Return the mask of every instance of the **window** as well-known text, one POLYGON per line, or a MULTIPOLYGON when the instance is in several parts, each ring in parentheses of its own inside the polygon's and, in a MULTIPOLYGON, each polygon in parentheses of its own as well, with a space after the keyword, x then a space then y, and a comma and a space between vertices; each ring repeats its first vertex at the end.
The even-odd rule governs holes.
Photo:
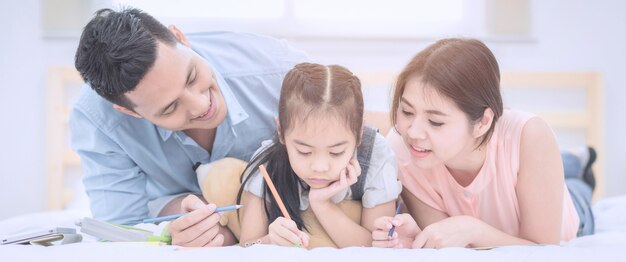
MULTIPOLYGON (((507 35, 506 28, 502 29, 505 21, 518 21, 513 24, 528 27, 528 0, 477 0, 473 1, 453 0, 389 0, 382 2, 378 0, 267 0, 260 1, 250 0, 231 0, 227 1, 207 0, 179 0, 175 1, 155 0, 112 0, 114 5, 131 6, 139 8, 151 14, 166 24, 175 24, 187 32, 214 30, 234 30, 247 31, 286 37, 323 38, 435 38, 454 35, 475 36, 489 36, 494 34, 507 35), (488 28, 487 23, 499 25, 496 29, 492 26, 488 28), (521 24, 515 16, 522 17, 521 24), (515 15, 510 15, 505 10, 515 15)), ((523 35, 530 30, 521 30, 523 35)), ((519 29, 513 34, 520 35, 519 29)))

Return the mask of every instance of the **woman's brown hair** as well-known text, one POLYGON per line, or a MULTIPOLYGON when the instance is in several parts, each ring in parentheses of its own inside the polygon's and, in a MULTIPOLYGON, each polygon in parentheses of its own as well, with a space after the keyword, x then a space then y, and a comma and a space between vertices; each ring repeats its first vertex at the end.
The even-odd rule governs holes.
POLYGON ((440 40, 418 53, 405 67, 399 75, 394 88, 391 112, 392 122, 395 126, 397 119, 397 111, 400 99, 409 80, 419 78, 422 84, 430 86, 439 94, 451 99, 468 117, 472 124, 476 123, 483 115, 486 108, 490 108, 494 114, 494 118, 489 129, 480 142, 479 146, 484 144, 491 138, 496 122, 503 112, 503 105, 500 90, 500 76, 499 67, 495 57, 486 45, 477 39, 467 39, 451 38, 440 40))

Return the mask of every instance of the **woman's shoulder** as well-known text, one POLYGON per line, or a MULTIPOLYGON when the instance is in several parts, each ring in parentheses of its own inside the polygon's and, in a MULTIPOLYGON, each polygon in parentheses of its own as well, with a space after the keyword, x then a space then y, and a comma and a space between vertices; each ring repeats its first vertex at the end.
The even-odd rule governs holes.
POLYGON ((524 128, 531 119, 536 119, 538 118, 535 114, 527 112, 514 110, 510 109, 505 109, 501 117, 497 121, 495 127, 494 133, 492 138, 497 141, 493 141, 501 145, 503 143, 512 143, 519 144, 519 141, 523 132, 524 128))
POLYGON ((529 120, 537 117, 535 114, 528 112, 511 109, 505 109, 502 115, 498 120, 496 126, 503 127, 509 127, 513 126, 517 127, 521 129, 525 124, 529 120))
POLYGON ((543 119, 532 113, 507 109, 499 120, 496 125, 496 129, 493 135, 491 144, 493 151, 490 155, 500 165, 507 163, 510 165, 512 170, 518 170, 523 158, 523 150, 531 148, 535 152, 542 152, 534 149, 544 148, 546 142, 550 141, 550 137, 555 136, 548 125, 543 119))
POLYGON ((537 117, 532 117, 534 118, 529 119, 523 127, 520 137, 520 147, 523 149, 530 150, 534 151, 538 153, 551 149, 554 151, 554 147, 559 148, 556 144, 556 138, 554 132, 547 122, 541 118, 537 117))

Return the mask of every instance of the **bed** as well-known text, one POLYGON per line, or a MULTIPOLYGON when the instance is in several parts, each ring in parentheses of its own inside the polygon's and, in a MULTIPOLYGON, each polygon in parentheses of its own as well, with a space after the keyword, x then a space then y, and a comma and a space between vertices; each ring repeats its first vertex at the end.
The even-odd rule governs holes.
MULTIPOLYGON (((426 261, 451 261, 455 260, 472 261, 529 261, 536 260, 547 261, 551 260, 562 261, 613 261, 622 259, 626 245, 626 207, 626 196, 600 199, 594 206, 597 232, 593 235, 578 238, 560 245, 534 246, 512 246, 495 248, 490 250, 477 250, 461 248, 427 249, 419 250, 397 249, 386 249, 366 247, 355 247, 342 249, 326 248, 318 248, 311 250, 292 247, 282 247, 267 245, 256 245, 246 248, 235 246, 216 248, 203 248, 187 249, 174 246, 161 246, 130 242, 115 242, 101 243, 85 234, 83 242, 79 243, 47 247, 19 245, 10 245, 0 246, 0 260, 5 261, 149 261, 189 261, 201 259, 227 261, 317 261, 348 259, 352 261, 399 261, 403 260, 426 261)), ((73 226, 74 221, 89 214, 87 210, 64 210, 20 216, 0 222, 0 234, 22 231, 26 229, 43 228, 53 226, 73 226)))
MULTIPOLYGON (((597 179, 594 208, 596 220, 596 234, 575 239, 560 245, 499 247, 489 250, 478 250, 459 248, 412 250, 398 250, 358 247, 342 249, 322 248, 311 250, 263 245, 257 245, 247 248, 235 246, 218 248, 184 249, 174 246, 159 246, 142 243, 102 243, 85 234, 81 243, 48 247, 17 245, 0 245, 0 258, 4 261, 82 261, 112 261, 123 260, 162 261, 197 259, 280 261, 314 261, 347 259, 358 261, 407 259, 418 260, 467 260, 471 261, 546 260, 556 259, 560 261, 617 260, 626 244, 626 196, 604 198, 603 186, 605 181, 602 157, 604 153, 602 107, 602 86, 600 74, 591 72, 506 72, 501 76, 505 105, 534 112, 546 119, 554 129, 562 147, 592 145, 598 152, 599 157, 594 169, 597 179)), ((50 68, 48 77, 47 160, 48 212, 23 215, 0 221, 0 237, 16 233, 60 226, 73 227, 76 220, 90 215, 86 198, 80 185, 80 161, 67 145, 67 122, 69 107, 82 82, 75 70, 69 67, 50 68)), ((385 134, 389 130, 388 115, 389 98, 389 88, 395 76, 394 72, 370 72, 356 72, 362 80, 366 107, 365 123, 376 126, 385 134)))

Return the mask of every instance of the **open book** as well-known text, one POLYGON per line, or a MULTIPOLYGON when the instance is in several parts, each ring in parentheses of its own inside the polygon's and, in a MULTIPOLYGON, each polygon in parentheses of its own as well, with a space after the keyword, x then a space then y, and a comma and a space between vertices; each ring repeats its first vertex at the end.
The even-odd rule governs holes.
POLYGON ((81 232, 95 237, 101 241, 122 242, 156 242, 171 243, 171 237, 169 234, 168 223, 160 223, 159 225, 151 224, 140 224, 132 226, 119 225, 101 221, 91 218, 86 217, 77 222, 77 226, 81 227, 81 232))

